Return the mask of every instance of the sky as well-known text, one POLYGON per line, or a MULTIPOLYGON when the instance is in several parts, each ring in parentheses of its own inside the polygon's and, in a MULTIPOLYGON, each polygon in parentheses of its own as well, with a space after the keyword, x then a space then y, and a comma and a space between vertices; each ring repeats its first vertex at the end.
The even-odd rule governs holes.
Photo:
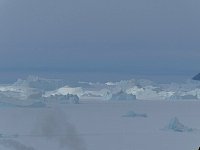
POLYGON ((157 75, 162 74, 194 74, 200 72, 200 41, 200 18, 200 1, 198 0, 116 0, 36 0, 0 0, 0 71, 17 70, 65 70, 73 72, 121 72, 141 74, 153 74, 157 75))

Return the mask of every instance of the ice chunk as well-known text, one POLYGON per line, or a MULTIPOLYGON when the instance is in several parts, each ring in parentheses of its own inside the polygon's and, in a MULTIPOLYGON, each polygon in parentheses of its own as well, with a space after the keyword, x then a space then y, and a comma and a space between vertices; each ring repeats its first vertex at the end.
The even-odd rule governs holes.
POLYGON ((169 125, 164 129, 171 130, 177 132, 192 132, 194 129, 188 127, 181 123, 180 122, 177 117, 175 117, 171 119, 169 123, 169 125))
POLYGON ((143 113, 137 113, 133 111, 131 111, 127 112, 124 116, 123 114, 122 117, 133 117, 131 118, 137 117, 141 117, 146 118, 147 116, 147 114, 143 113))

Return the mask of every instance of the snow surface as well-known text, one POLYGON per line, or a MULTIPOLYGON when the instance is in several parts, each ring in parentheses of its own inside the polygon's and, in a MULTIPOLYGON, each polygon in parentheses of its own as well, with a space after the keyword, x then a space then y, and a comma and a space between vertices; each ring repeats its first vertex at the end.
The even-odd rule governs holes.
POLYGON ((38 150, 100 150, 104 149, 115 150, 143 150, 148 149, 152 150, 159 149, 165 150, 174 149, 188 150, 189 149, 197 149, 199 145, 200 133, 197 129, 192 132, 184 132, 191 129, 190 128, 198 129, 200 125, 199 114, 200 101, 150 101, 136 100, 131 102, 129 101, 117 102, 85 101, 77 105, 72 104, 64 105, 51 105, 51 107, 35 108, 28 108, 16 107, 0 109, 0 117, 2 121, 0 123, 0 148, 3 150, 18 150, 19 146, 25 148, 23 150, 31 149, 38 150), (149 116, 144 118, 138 117, 121 117, 128 112, 133 109, 136 112, 144 112, 149 116), (173 129, 171 133, 167 130, 160 130, 175 116, 180 119, 181 123, 174 118, 168 127, 173 129), (182 132, 174 132, 178 130, 182 132), (10 144, 5 144, 5 142, 10 144))

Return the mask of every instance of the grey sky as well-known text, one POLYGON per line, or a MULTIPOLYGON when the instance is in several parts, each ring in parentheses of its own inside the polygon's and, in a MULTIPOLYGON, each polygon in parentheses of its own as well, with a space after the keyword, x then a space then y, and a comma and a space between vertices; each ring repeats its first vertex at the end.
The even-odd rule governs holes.
POLYGON ((63 69, 70 69, 76 71, 115 71, 134 72, 134 70, 145 73, 151 70, 156 73, 163 72, 178 72, 180 73, 189 71, 196 72, 200 71, 199 65, 200 63, 200 28, 200 0, 102 0, 8 0, 0 0, 0 69, 7 69, 11 68, 19 69, 34 68, 63 69))

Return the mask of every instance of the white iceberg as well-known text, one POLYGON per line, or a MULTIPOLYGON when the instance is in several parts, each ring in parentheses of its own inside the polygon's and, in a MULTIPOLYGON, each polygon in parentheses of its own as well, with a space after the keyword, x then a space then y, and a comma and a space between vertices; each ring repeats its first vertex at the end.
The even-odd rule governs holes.
POLYGON ((49 91, 45 92, 46 93, 42 96, 47 97, 57 95, 66 95, 71 94, 75 95, 80 96, 84 94, 83 89, 80 87, 73 87, 65 86, 63 87, 62 87, 53 91, 49 91))

